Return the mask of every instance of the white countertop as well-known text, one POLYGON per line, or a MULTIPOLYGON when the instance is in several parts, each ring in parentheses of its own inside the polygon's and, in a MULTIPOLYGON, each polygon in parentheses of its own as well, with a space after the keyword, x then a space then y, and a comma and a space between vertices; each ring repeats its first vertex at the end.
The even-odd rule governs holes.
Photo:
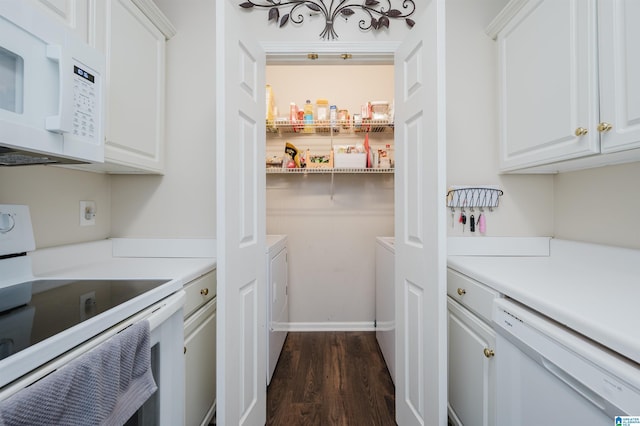
POLYGON ((520 302, 589 338, 635 361, 640 364, 640 331, 638 314, 640 302, 640 251, 599 245, 551 239, 550 256, 448 256, 448 266, 520 302))

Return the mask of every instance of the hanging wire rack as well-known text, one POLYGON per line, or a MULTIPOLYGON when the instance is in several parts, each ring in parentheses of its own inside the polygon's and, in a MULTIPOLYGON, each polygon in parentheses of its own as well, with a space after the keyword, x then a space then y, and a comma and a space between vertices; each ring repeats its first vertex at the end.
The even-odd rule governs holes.
POLYGON ((482 208, 486 207, 490 209, 498 207, 499 201, 499 197, 505 193, 501 190, 496 188, 486 187, 454 187, 447 192, 447 207, 454 208, 482 208))

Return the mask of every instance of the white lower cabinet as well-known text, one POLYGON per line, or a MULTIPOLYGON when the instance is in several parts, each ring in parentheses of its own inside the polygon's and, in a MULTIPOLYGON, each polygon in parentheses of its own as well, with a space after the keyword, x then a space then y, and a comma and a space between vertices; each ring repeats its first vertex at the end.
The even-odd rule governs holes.
POLYGON ((496 333, 489 325, 490 317, 483 314, 489 312, 494 297, 500 297, 498 293, 449 269, 448 275, 448 411, 450 420, 456 425, 472 426, 477 425, 486 426, 495 425, 496 393, 495 353, 496 333))
POLYGON ((448 300, 449 360, 449 376, 448 407, 451 420, 456 424, 468 426, 475 425, 495 425, 495 374, 491 352, 495 346, 496 335, 494 331, 480 319, 451 299, 448 300))
POLYGON ((215 413, 216 407, 216 317, 217 310, 216 287, 216 274, 215 270, 185 285, 185 290, 187 294, 184 310, 185 314, 184 334, 185 376, 185 426, 207 425, 215 413))

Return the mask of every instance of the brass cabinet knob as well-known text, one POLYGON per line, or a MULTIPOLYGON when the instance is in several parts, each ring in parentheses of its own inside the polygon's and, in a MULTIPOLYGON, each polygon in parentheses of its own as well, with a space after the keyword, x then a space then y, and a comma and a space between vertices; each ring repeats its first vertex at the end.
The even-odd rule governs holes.
POLYGON ((466 294, 466 290, 462 288, 458 288, 457 291, 457 293, 461 296, 465 294, 466 294))
POLYGON ((494 350, 488 348, 484 348, 484 353, 485 357, 490 358, 494 356, 495 355, 494 350))
POLYGON ((578 127, 575 131, 575 136, 583 136, 587 134, 588 132, 588 130, 586 128, 582 127, 578 127))
POLYGON ((209 292, 208 288, 203 288, 204 289, 201 289, 200 293, 202 294, 200 295, 207 296, 209 292))
POLYGON ((597 128, 599 132, 604 133, 609 132, 611 129, 612 131, 612 124, 605 122, 601 122, 598 126, 597 128))

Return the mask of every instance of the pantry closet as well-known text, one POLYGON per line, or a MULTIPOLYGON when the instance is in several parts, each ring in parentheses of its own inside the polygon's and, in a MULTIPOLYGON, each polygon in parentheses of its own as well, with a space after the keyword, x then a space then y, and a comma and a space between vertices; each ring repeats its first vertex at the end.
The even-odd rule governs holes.
POLYGON ((393 57, 384 57, 366 62, 355 58, 341 59, 339 54, 327 54, 314 60, 305 54, 293 64, 267 58, 266 79, 273 97, 275 111, 267 125, 266 150, 267 163, 266 195, 267 234, 287 234, 289 247, 289 329, 301 331, 336 330, 375 330, 375 236, 394 236, 394 171, 385 160, 392 156, 394 144, 393 117, 394 81, 393 57), (302 110, 307 99, 314 105, 314 127, 291 126, 290 107, 293 102, 302 110), (325 157, 325 163, 314 163, 308 158, 306 168, 287 169, 286 143, 295 147, 301 157, 325 157), (328 120, 320 123, 316 103, 323 98, 340 110, 340 116, 334 126, 328 120), (366 118, 369 102, 388 103, 390 111, 372 121, 366 118), (367 141, 371 151, 370 160, 383 156, 382 169, 376 164, 365 164, 365 155, 348 155, 346 151, 363 150, 367 141), (354 167, 347 170, 335 168, 341 166, 340 159, 350 162, 354 167))

